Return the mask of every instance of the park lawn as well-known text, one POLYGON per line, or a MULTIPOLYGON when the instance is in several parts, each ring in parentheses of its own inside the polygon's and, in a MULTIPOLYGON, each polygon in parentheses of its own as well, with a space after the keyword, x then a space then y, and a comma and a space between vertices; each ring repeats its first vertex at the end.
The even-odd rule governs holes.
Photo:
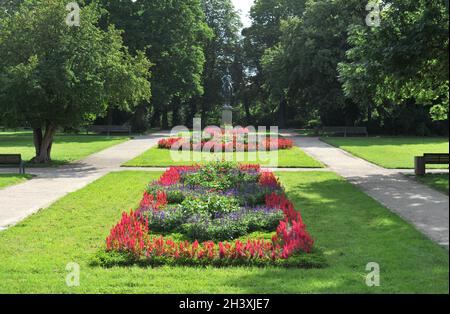
POLYGON ((0 232, 0 293, 238 293, 448 293, 449 271, 448 252, 426 238, 410 225, 337 175, 329 172, 278 173, 287 190, 288 196, 301 211, 310 232, 316 240, 316 245, 324 252, 329 267, 320 269, 240 268, 198 268, 178 267, 142 268, 138 266, 106 268, 91 265, 96 252, 104 247, 105 239, 110 229, 120 218, 121 212, 137 206, 147 183, 158 178, 161 173, 133 172, 109 174, 79 191, 69 195, 10 229, 0 232), (366 284, 366 266, 370 261, 379 263, 381 271, 381 286, 369 288, 366 284), (70 261, 80 264, 80 287, 68 287, 64 281, 68 273, 65 268, 70 261))
POLYGON ((296 147, 288 150, 283 150, 266 153, 262 155, 258 155, 258 153, 247 153, 240 152, 236 153, 219 153, 215 154, 211 153, 189 152, 172 152, 180 155, 185 161, 174 161, 171 156, 171 151, 166 149, 161 149, 154 147, 147 151, 143 154, 123 165, 127 167, 161 167, 174 166, 191 165, 203 162, 218 160, 225 158, 230 158, 234 161, 250 163, 257 163, 264 166, 288 168, 323 168, 323 165, 296 147), (278 162, 274 163, 268 160, 274 160, 278 162), (255 154, 256 158, 250 157, 255 154))
MULTIPOLYGON (((414 156, 421 156, 425 153, 449 153, 449 142, 448 138, 429 137, 382 137, 360 138, 347 138, 325 137, 320 139, 327 143, 342 149, 356 156, 388 169, 414 169, 414 156)), ((429 165, 430 168, 445 168, 449 166, 429 165)))
POLYGON ((423 183, 427 185, 448 195, 449 193, 449 175, 448 173, 446 174, 428 174, 422 177, 418 176, 414 177, 418 180, 423 183))
POLYGON ((33 176, 29 175, 9 174, 0 174, 0 189, 5 188, 5 187, 21 183, 31 178, 33 176))
MULTIPOLYGON (((123 142, 127 141, 130 137, 112 137, 93 135, 74 135, 56 134, 55 141, 52 150, 53 165, 58 165, 65 164, 82 159, 87 156, 105 149, 123 142)), ((32 133, 28 132, 0 132, 0 154, 22 154, 22 159, 28 161, 34 157, 35 151, 32 133)))

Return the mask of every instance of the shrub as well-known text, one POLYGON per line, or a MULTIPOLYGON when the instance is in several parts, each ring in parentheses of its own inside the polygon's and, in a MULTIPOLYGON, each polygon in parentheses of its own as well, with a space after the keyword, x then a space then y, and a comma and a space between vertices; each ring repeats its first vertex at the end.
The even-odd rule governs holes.
POLYGON ((239 204, 236 199, 218 195, 216 194, 211 194, 207 194, 199 197, 189 197, 184 200, 181 205, 183 209, 183 211, 189 214, 204 214, 212 218, 213 218, 218 214, 229 213, 234 212, 239 210, 239 204))
POLYGON ((175 207, 171 208, 164 211, 147 211, 142 214, 147 220, 149 229, 155 232, 167 234, 167 233, 174 232, 180 230, 180 226, 181 226, 187 222, 188 216, 184 212, 180 206, 175 207))

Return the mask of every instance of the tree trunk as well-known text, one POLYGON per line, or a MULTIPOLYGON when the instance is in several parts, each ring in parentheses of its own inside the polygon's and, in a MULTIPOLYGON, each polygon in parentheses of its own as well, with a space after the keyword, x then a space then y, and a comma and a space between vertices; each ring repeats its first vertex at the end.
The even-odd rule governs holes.
POLYGON ((180 122, 180 116, 179 112, 181 107, 181 99, 178 97, 174 97, 174 98, 172 101, 172 126, 178 126, 180 122))
POLYGON ((245 109, 246 118, 246 122, 247 126, 253 125, 252 124, 252 116, 251 116, 249 100, 247 98, 245 99, 243 104, 245 109))
POLYGON ((146 103, 142 103, 137 106, 137 107, 134 114, 133 119, 132 127, 134 132, 138 132, 138 133, 146 131, 146 123, 147 109, 147 105, 146 103))
POLYGON ((42 129, 42 128, 38 127, 40 128, 33 128, 33 138, 35 149, 35 156, 39 156, 40 154, 41 147, 43 138, 42 129))
POLYGON ((169 128, 168 117, 168 113, 167 106, 164 106, 164 107, 162 111, 162 129, 164 130, 168 130, 169 128))
POLYGON ((152 117, 152 127, 157 128, 161 127, 161 109, 159 104, 155 104, 154 107, 154 111, 152 117))
POLYGON ((185 124, 188 128, 192 128, 193 126, 193 120, 197 112, 197 107, 196 103, 198 98, 196 97, 192 97, 188 102, 186 108, 185 124))
POLYGON ((47 123, 45 133, 42 138, 42 130, 36 129, 34 130, 35 136, 35 142, 36 156, 32 160, 33 163, 44 164, 51 162, 51 153, 54 136, 56 132, 56 127, 51 123, 47 123))
POLYGON ((284 129, 286 126, 286 112, 287 102, 284 96, 280 102, 279 109, 279 127, 280 129, 284 129))

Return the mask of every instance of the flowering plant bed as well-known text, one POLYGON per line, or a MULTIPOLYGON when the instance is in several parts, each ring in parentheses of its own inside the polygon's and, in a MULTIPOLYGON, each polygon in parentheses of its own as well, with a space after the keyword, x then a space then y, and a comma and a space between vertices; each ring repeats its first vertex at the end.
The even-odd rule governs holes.
POLYGON ((250 135, 244 131, 240 132, 235 131, 229 134, 224 133, 224 131, 217 133, 207 129, 201 137, 195 142, 192 136, 178 137, 174 137, 163 139, 158 142, 158 148, 162 149, 177 150, 204 151, 225 152, 234 152, 239 151, 243 152, 266 151, 271 151, 291 149, 294 145, 292 140, 278 137, 262 136, 254 135, 253 140, 250 140, 250 135))
POLYGON ((314 242, 307 230, 300 213, 295 210, 292 202, 288 200, 280 183, 272 172, 262 171, 259 165, 241 165, 225 162, 214 162, 203 166, 173 167, 166 171, 157 182, 149 184, 140 203, 139 208, 129 213, 123 213, 121 221, 113 228, 106 240, 106 249, 98 254, 101 266, 140 264, 150 265, 225 266, 241 266, 320 267, 324 265, 323 257, 314 249, 314 242))

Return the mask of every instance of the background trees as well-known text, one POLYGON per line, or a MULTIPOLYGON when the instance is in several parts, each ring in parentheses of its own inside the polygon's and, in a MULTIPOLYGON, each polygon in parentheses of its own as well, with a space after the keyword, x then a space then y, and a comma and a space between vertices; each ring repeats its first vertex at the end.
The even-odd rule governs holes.
POLYGON ((368 102, 372 104, 371 111, 389 111, 391 115, 395 114, 390 107, 394 106, 409 107, 426 106, 425 115, 428 110, 434 120, 448 120, 449 91, 448 86, 448 8, 443 1, 408 1, 384 1, 382 9, 382 22, 379 28, 370 29, 363 27, 351 26, 349 40, 351 47, 348 51, 348 61, 341 63, 339 70, 346 95, 359 102, 368 102))
MULTIPOLYGON (((236 87, 233 103, 236 110, 234 117, 237 124, 278 125, 282 127, 316 127, 322 125, 367 125, 372 133, 409 134, 448 133, 448 1, 432 0, 380 0, 381 24, 378 28, 366 25, 367 0, 256 0, 251 12, 252 25, 241 32, 242 25, 231 0, 167 0, 155 1, 85 0, 96 12, 91 23, 98 32, 113 34, 110 42, 93 37, 92 49, 113 47, 107 58, 112 66, 104 67, 105 61, 94 54, 84 67, 98 65, 104 75, 99 82, 101 88, 91 92, 101 94, 101 111, 92 111, 100 124, 106 108, 109 123, 123 123, 130 119, 135 131, 145 131, 149 126, 166 128, 182 123, 190 126, 194 116, 201 116, 204 124, 219 124, 222 104, 221 78, 228 69, 231 73, 236 87), (147 79, 152 85, 152 100, 148 98, 147 79), (131 88, 120 82, 131 77, 131 88), (134 95, 132 100, 123 101, 123 95, 134 95), (147 59, 153 63, 150 78, 147 59)), ((3 90, 12 90, 12 81, 18 81, 18 69, 13 73, 11 66, 21 66, 22 79, 32 85, 33 62, 42 66, 37 74, 56 72, 52 67, 62 60, 54 46, 73 42, 61 38, 80 36, 87 42, 90 35, 72 30, 56 31, 60 26, 52 28, 54 44, 44 40, 38 53, 34 52, 32 31, 14 23, 18 33, 31 38, 30 44, 21 39, 15 44, 8 28, 15 18, 11 13, 24 3, 34 17, 30 5, 38 0, 6 0, 1 3, 0 17, 5 26, 2 32, 4 48, 0 54, 6 56, 0 74, 4 81, 3 90), (27 60, 21 53, 15 54, 16 49, 27 51, 27 60), (37 55, 37 61, 28 58, 37 55)), ((4 91, 2 98, 29 105, 24 95, 7 95, 4 91)), ((73 59, 84 52, 66 49, 62 55, 73 59)), ((79 116, 84 118, 88 110, 80 109, 79 116)), ((37 28, 45 29, 37 22, 28 27, 37 28)), ((71 88, 80 84, 76 79, 71 88)), ((55 75, 60 82, 67 80, 55 75)))
POLYGON ((381 9, 381 27, 370 27, 365 23, 367 1, 358 0, 346 1, 336 0, 298 1, 296 6, 288 1, 276 0, 257 0, 252 12, 253 26, 245 31, 247 45, 255 47, 253 55, 247 58, 256 69, 253 84, 265 98, 267 103, 278 111, 280 125, 286 124, 294 126, 337 125, 366 125, 376 132, 427 134, 438 130, 439 125, 432 122, 431 118, 448 121, 448 1, 401 1, 395 0, 379 2, 381 9), (283 118, 297 116, 294 120, 283 118))
MULTIPOLYGON (((146 115, 150 112, 150 121, 152 126, 168 128, 170 122, 177 125, 180 121, 180 113, 187 102, 192 98, 203 94, 202 76, 205 62, 203 43, 213 35, 205 22, 205 16, 199 0, 170 0, 152 1, 138 0, 134 2, 114 0, 103 0, 101 1, 108 13, 107 18, 104 22, 105 25, 113 24, 117 27, 124 30, 124 40, 133 52, 137 50, 145 50, 147 56, 154 64, 151 78, 153 97, 151 103, 143 103, 138 107, 137 120, 142 121, 146 119, 146 115)), ((144 129, 145 125, 139 125, 138 130, 144 129)))
POLYGON ((100 9, 94 4, 84 7, 81 14, 81 27, 69 27, 65 22, 68 13, 65 8, 66 2, 62 0, 26 1, 12 14, 8 14, 0 20, 0 120, 7 126, 20 126, 29 125, 33 128, 36 152, 35 163, 46 163, 50 161, 53 138, 58 128, 77 127, 105 113, 108 106, 115 106, 128 111, 139 101, 149 99, 151 94, 150 82, 148 83, 150 63, 141 52, 132 57, 128 52, 121 39, 121 32, 111 26, 105 31, 96 26, 100 15, 100 9))

